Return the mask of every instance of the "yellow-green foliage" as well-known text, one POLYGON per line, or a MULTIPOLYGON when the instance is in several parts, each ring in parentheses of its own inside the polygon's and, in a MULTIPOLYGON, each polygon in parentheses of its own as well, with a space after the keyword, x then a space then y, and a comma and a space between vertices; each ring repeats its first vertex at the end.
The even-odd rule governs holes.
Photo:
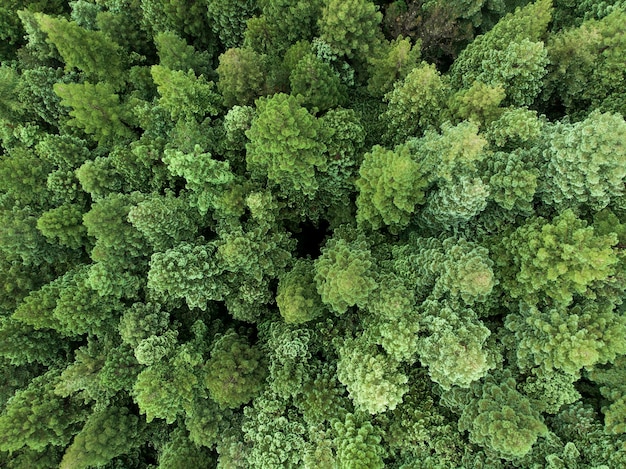
POLYGON ((331 46, 336 52, 349 58, 365 59, 375 51, 381 41, 379 25, 382 19, 382 15, 375 4, 368 0, 349 0, 345 1, 333 0, 326 0, 322 11, 322 15, 318 23, 321 39, 331 46))
POLYGON ((559 303, 568 304, 572 302, 574 295, 591 295, 594 287, 614 274, 618 259, 616 253, 612 248, 617 242, 617 236, 613 234, 599 236, 595 234, 593 227, 577 217, 572 210, 566 210, 550 222, 540 217, 529 220, 502 240, 496 260, 502 276, 503 286, 513 298, 521 298, 532 304, 540 302, 547 297, 559 303))
POLYGON ((450 90, 447 77, 443 77, 432 64, 428 64, 424 62, 415 68, 401 81, 396 82, 392 90, 385 95, 385 99, 388 103, 388 107, 382 118, 387 121, 389 138, 396 143, 402 143, 409 137, 421 136, 426 130, 437 129, 447 118, 445 106, 450 90))
POLYGON ((483 384, 476 384, 472 386, 473 397, 463 411, 459 421, 459 430, 469 430, 470 441, 483 445, 504 459, 513 459, 523 456, 529 452, 539 436, 546 436, 548 430, 539 413, 533 409, 531 401, 519 392, 516 388, 516 383, 514 379, 506 376, 498 382, 492 377, 486 378, 483 384))
POLYGON ((293 269, 280 278, 279 284, 276 297, 276 302, 281 315, 287 323, 299 324, 309 321, 323 314, 325 308, 317 291, 314 279, 313 261, 300 260, 294 265, 293 269))
POLYGON ((376 146, 365 155, 359 171, 360 178, 355 182, 360 194, 357 199, 357 222, 373 229, 377 229, 384 225, 388 225, 392 231, 404 228, 409 222, 416 205, 424 202, 422 189, 427 185, 426 176, 412 157, 408 148, 404 147, 399 147, 392 151, 376 146))
POLYGON ((310 196, 319 188, 315 173, 326 168, 324 153, 325 147, 320 141, 319 129, 320 125, 317 119, 301 106, 293 96, 280 93, 270 98, 260 98, 257 102, 257 115, 246 134, 250 141, 246 146, 247 150, 246 158, 249 169, 265 176, 271 181, 287 189, 301 192, 310 196))
POLYGON ((322 250, 322 256, 315 261, 315 281, 322 300, 333 311, 338 314, 344 313, 349 307, 357 305, 361 307, 366 305, 370 294, 376 288, 374 259, 365 241, 357 241, 349 242, 343 239, 331 239, 322 250))

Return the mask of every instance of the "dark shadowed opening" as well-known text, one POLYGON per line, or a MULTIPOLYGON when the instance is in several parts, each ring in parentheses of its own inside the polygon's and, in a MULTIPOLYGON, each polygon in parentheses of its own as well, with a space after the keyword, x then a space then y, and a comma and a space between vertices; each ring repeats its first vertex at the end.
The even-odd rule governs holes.
POLYGON ((298 224, 299 232, 294 232, 294 237, 297 241, 297 248, 296 248, 298 257, 303 258, 309 257, 315 259, 319 257, 321 248, 328 234, 329 224, 326 220, 321 220, 316 224, 309 221, 298 224))

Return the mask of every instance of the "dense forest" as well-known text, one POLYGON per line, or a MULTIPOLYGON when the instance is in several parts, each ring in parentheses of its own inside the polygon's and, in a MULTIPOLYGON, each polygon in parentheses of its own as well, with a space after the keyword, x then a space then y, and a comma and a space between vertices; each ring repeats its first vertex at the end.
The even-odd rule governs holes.
POLYGON ((626 1, 620 0, 78 0, 2 0, 0 18, 0 467, 10 469, 81 468, 362 469, 500 468, 609 469, 626 467, 626 107, 626 1))

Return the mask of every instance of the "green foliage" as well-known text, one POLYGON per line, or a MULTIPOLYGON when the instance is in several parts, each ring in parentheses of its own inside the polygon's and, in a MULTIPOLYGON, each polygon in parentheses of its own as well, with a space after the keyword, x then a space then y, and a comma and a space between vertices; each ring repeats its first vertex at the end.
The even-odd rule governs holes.
MULTIPOLYGON (((164 156, 163 161, 172 175, 184 177, 186 183, 186 187, 191 191, 190 204, 198 209, 201 215, 205 215, 211 208, 228 209, 228 195, 227 190, 235 179, 228 162, 215 160, 210 153, 201 152, 200 147, 195 146, 193 153, 187 153, 177 150, 168 150, 164 156)), ((237 206, 232 208, 236 210, 237 206)))
POLYGON ((48 202, 49 195, 45 188, 47 175, 51 169, 49 163, 38 158, 31 152, 25 151, 15 151, 10 154, 4 155, 0 160, 0 190, 14 199, 16 205, 21 206, 46 207, 48 202))
POLYGON ((299 394, 304 383, 308 378, 311 367, 310 363, 311 359, 312 335, 309 329, 290 327, 281 322, 263 324, 267 329, 262 330, 267 333, 267 347, 269 358, 269 375, 268 380, 270 389, 278 396, 285 398, 299 394))
POLYGON ((252 406, 244 407, 244 416, 241 426, 243 433, 243 441, 248 443, 245 459, 243 464, 249 467, 275 469, 301 467, 301 461, 305 442, 303 437, 307 429, 285 402, 266 389, 264 393, 255 399, 252 406))
POLYGON ((155 35, 154 40, 159 57, 159 65, 173 71, 179 70, 186 72, 191 69, 198 74, 203 74, 209 72, 210 56, 205 52, 200 52, 190 45, 182 38, 170 31, 164 31, 155 35))
POLYGON ((276 298, 276 302, 280 312, 286 323, 295 324, 304 323, 316 318, 324 313, 325 308, 317 291, 314 276, 313 262, 308 260, 300 260, 295 262, 294 267, 280 278, 276 298))
POLYGON ((190 209, 188 201, 180 197, 175 197, 170 192, 164 196, 153 194, 129 210, 128 215, 128 220, 145 238, 155 251, 163 251, 173 247, 183 241, 191 241, 198 229, 197 218, 190 209))
POLYGON ((460 55, 451 68, 451 83, 458 89, 471 87, 476 80, 491 86, 504 86, 508 102, 519 106, 530 105, 541 90, 543 76, 547 73, 546 66, 548 62, 547 53, 542 40, 551 19, 552 0, 539 0, 504 17, 487 33, 476 38, 460 55))
POLYGON ((594 365, 615 361, 616 356, 626 353, 626 349, 621 338, 626 330, 626 320, 619 311, 615 311, 615 306, 606 302, 587 301, 575 304, 568 308, 561 306, 549 308, 525 307, 517 314, 507 315, 505 326, 515 333, 517 341, 517 364, 523 369, 540 366, 549 371, 556 369, 576 376, 583 367, 590 368, 594 365))
POLYGON ((367 0, 350 0, 341 2, 337 0, 326 0, 321 17, 318 23, 320 30, 320 38, 329 45, 339 54, 347 57, 363 60, 372 55, 381 42, 381 34, 379 26, 382 19, 382 15, 375 4, 367 0))
POLYGON ((54 386, 59 377, 55 369, 33 379, 27 387, 18 391, 7 403, 0 417, 0 450, 12 452, 26 446, 32 450, 41 451, 49 445, 64 446, 68 444, 71 438, 84 418, 84 411, 75 401, 57 396, 54 392, 54 386))
POLYGON ((385 95, 385 99, 388 103, 388 107, 382 117, 387 121, 389 138, 396 144, 402 143, 409 137, 420 136, 425 131, 432 128, 437 129, 446 119, 445 106, 450 90, 447 78, 442 76, 432 64, 423 63, 411 70, 402 82, 396 82, 392 91, 385 95))
POLYGON ((322 112, 335 107, 341 104, 345 101, 345 92, 339 77, 330 65, 322 61, 313 54, 307 54, 296 64, 290 75, 291 93, 299 99, 301 104, 309 108, 314 112, 322 112))
POLYGON ((257 115, 246 134, 250 141, 246 146, 247 151, 246 158, 249 170, 267 177, 271 182, 306 195, 313 195, 319 186, 315 175, 326 168, 326 160, 324 156, 325 145, 319 141, 320 125, 317 119, 299 104, 297 99, 292 96, 279 93, 270 98, 260 98, 257 102, 257 115))
POLYGON ((495 259, 502 276, 503 287, 513 298, 520 298, 531 304, 535 304, 547 297, 559 303, 570 304, 575 294, 588 296, 593 294, 593 286, 614 274, 618 258, 612 247, 618 242, 614 234, 597 236, 592 226, 587 226, 586 222, 576 217, 572 210, 566 210, 550 222, 541 217, 531 219, 503 239, 495 259))
POLYGON ((158 297, 169 298, 184 298, 190 308, 198 308, 206 310, 209 300, 223 300, 223 287, 220 282, 215 282, 222 271, 217 264, 214 255, 216 249, 214 245, 181 243, 175 247, 164 252, 158 252, 152 255, 147 285, 158 297))
POLYGON ((534 155, 527 151, 521 150, 510 153, 497 152, 492 155, 487 164, 492 175, 489 180, 490 194, 494 201, 504 209, 519 211, 523 213, 532 213, 533 209, 532 203, 538 188, 540 174, 534 163, 534 155))
POLYGON ((418 346, 418 354, 423 365, 428 366, 430 378, 447 391, 453 386, 466 387, 485 376, 489 370, 495 366, 494 357, 490 356, 484 345, 491 333, 478 319, 474 310, 443 303, 428 301, 422 304, 424 315, 421 320, 424 324, 424 329, 431 334, 421 340, 418 346))
POLYGON ((562 102, 569 113, 586 115, 588 111, 598 109, 605 112, 616 112, 624 115, 626 111, 626 104, 620 91, 623 87, 626 77, 620 59, 626 49, 625 36, 621 33, 626 14, 623 5, 601 19, 590 19, 582 23, 580 27, 561 31, 551 36, 548 45, 548 55, 551 63, 550 72, 547 77, 546 94, 554 93, 562 102))
POLYGON ((67 69, 77 68, 85 73, 89 79, 107 80, 117 87, 123 78, 123 58, 119 45, 114 42, 101 31, 91 31, 83 28, 73 21, 68 21, 63 18, 56 18, 43 14, 34 14, 40 28, 47 36, 47 40, 54 45, 64 60, 67 69))
POLYGON ((594 112, 581 122, 567 126, 557 126, 550 141, 550 145, 546 152, 548 160, 548 176, 547 198, 551 198, 556 205, 588 205, 597 210, 604 208, 614 199, 621 196, 624 190, 624 179, 626 175, 626 123, 623 117, 617 114, 602 114, 594 112))
POLYGON ((71 248, 78 248, 85 245, 86 229, 82 222, 83 208, 75 204, 68 203, 47 211, 42 214, 37 221, 37 228, 47 238, 52 241, 71 248))
POLYGON ((22 365, 36 363, 50 366, 63 361, 64 357, 74 344, 67 340, 66 334, 60 334, 54 330, 46 328, 35 327, 11 317, 3 317, 0 321, 0 356, 12 365, 22 365))
POLYGON ((543 123, 538 117, 536 112, 523 108, 509 108, 503 112, 501 116, 487 127, 486 132, 489 141, 498 148, 512 149, 534 143, 541 135, 543 123))
POLYGON ((406 146, 398 147, 393 151, 384 149, 378 145, 365 155, 359 171, 360 178, 355 182, 359 192, 357 200, 357 222, 366 226, 377 229, 384 225, 389 226, 392 233, 407 226, 417 205, 424 202, 424 190, 428 182, 419 165, 412 157, 409 150, 406 146))
POLYGON ((375 278, 375 261, 366 242, 362 238, 352 241, 339 238, 333 238, 328 241, 322 250, 322 254, 314 263, 317 290, 323 302, 335 313, 342 314, 346 312, 349 307, 354 306, 364 307, 367 303, 370 294, 376 289, 377 285, 375 278))
POLYGON ((408 390, 407 384, 408 378, 399 368, 397 363, 385 354, 378 351, 377 346, 358 339, 347 339, 338 350, 339 358, 337 366, 337 377, 346 387, 354 403, 361 409, 373 414, 379 413, 394 409, 402 401, 402 397, 408 390))
POLYGON ((119 95, 115 94, 113 86, 105 82, 99 82, 95 84, 85 82, 81 84, 72 83, 68 84, 58 83, 54 85, 54 91, 61 99, 61 105, 73 108, 69 113, 72 118, 66 122, 68 126, 81 128, 88 134, 93 134, 95 139, 100 142, 115 138, 123 138, 131 136, 132 132, 124 122, 126 118, 125 107, 120 103, 119 95))
POLYGON ((602 408, 605 418, 604 423, 607 431, 614 434, 626 433, 626 423, 624 419, 624 407, 626 404, 626 390, 623 377, 626 369, 626 361, 624 356, 619 356, 614 362, 612 366, 603 368, 597 367, 590 371, 589 376, 593 381, 601 385, 600 388, 601 395, 611 403, 602 408))
POLYGON ((187 409, 191 409, 195 398, 201 393, 200 389, 201 381, 199 376, 201 367, 204 361, 201 354, 198 350, 198 336, 194 341, 172 347, 168 353, 141 371, 137 377, 132 390, 132 395, 140 410, 146 416, 146 420, 149 424, 154 418, 164 419, 168 425, 182 417, 187 409))
POLYGON ((388 92, 392 90, 395 82, 399 80, 403 80, 411 71, 419 65, 421 54, 419 43, 412 45, 409 38, 403 38, 400 36, 385 47, 385 50, 381 57, 374 57, 370 59, 370 77, 368 81, 368 90, 372 95, 379 96, 383 96, 388 92))
POLYGON ((179 427, 172 431, 169 439, 160 450, 158 456, 158 469, 176 469, 182 467, 213 467, 213 460, 214 456, 205 448, 195 445, 189 438, 185 431, 179 427))
POLYGON ((626 468, 625 307, 626 275, 625 0, 257 0, 4 0, 0 6, 0 465, 9 469, 66 467, 287 469, 626 468))
POLYGON ((218 88, 223 97, 225 106, 230 107, 234 105, 246 105, 250 104, 258 97, 265 94, 265 84, 267 72, 264 57, 253 50, 249 48, 231 48, 225 51, 219 58, 219 64, 216 70, 219 76, 218 88))
POLYGON ((380 469, 384 468, 383 458, 385 454, 381 444, 381 437, 370 421, 357 414, 347 414, 343 421, 335 421, 333 424, 333 429, 336 435, 335 439, 335 443, 337 450, 337 456, 336 467, 343 469, 363 469, 367 468, 380 469))
POLYGON ((237 47, 243 44, 243 34, 245 30, 246 20, 251 17, 256 11, 256 6, 257 2, 253 0, 238 1, 228 0, 209 0, 207 3, 208 15, 211 20, 211 27, 222 43, 227 48, 237 47))
POLYGON ((490 86, 480 81, 475 81, 468 89, 459 91, 451 97, 450 108, 454 115, 463 120, 468 120, 483 125, 488 124, 497 118, 502 112, 499 106, 506 96, 504 88, 500 85, 490 86))
POLYGON ((263 14, 258 18, 248 20, 244 43, 251 45, 257 52, 266 53, 277 51, 282 52, 299 40, 309 40, 318 35, 316 26, 325 0, 263 0, 258 2, 263 14))
POLYGON ((463 409, 459 422, 459 430, 470 430, 470 441, 478 444, 495 453, 505 459, 515 459, 527 454, 540 436, 546 436, 547 428, 543 422, 539 413, 533 409, 531 401, 517 391, 515 380, 506 376, 499 382, 489 375, 482 384, 476 384, 472 386, 472 394, 467 405, 463 409))
POLYGON ((212 347, 210 359, 207 361, 205 382, 212 399, 222 406, 236 408, 247 403, 262 390, 266 372, 261 353, 260 348, 248 345, 248 340, 232 330, 217 338, 212 347))
POLYGON ((197 79, 192 69, 187 72, 168 69, 162 66, 156 65, 151 68, 152 76, 158 87, 158 91, 161 96, 159 103, 163 108, 169 111, 173 120, 180 118, 190 119, 195 118, 199 120, 208 115, 214 115, 218 114, 220 99, 219 95, 213 91, 214 83, 206 81, 202 75, 197 79))
POLYGON ((122 407, 110 407, 90 415, 81 431, 77 434, 72 443, 66 450, 59 467, 64 469, 69 468, 85 468, 104 465, 116 457, 129 451, 137 442, 139 426, 138 417, 130 413, 128 408, 122 407))

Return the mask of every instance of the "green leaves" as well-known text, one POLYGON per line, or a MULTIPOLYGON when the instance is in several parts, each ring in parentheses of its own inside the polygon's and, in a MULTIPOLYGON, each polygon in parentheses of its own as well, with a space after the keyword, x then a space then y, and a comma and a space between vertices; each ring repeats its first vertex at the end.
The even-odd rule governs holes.
POLYGON ((246 337, 239 336, 236 332, 231 330, 216 340, 212 346, 210 359, 207 361, 205 383, 212 399, 222 406, 236 408, 248 402, 263 389, 263 382, 267 373, 263 362, 262 353, 258 347, 250 346, 246 337))
POLYGON ((126 138, 132 135, 131 131, 124 121, 126 117, 126 110, 120 102, 119 97, 113 86, 105 82, 99 82, 95 84, 85 82, 81 84, 72 83, 64 84, 58 83, 54 85, 54 92, 62 99, 61 104, 73 108, 69 113, 72 119, 68 120, 67 125, 83 129, 88 134, 93 134, 96 141, 103 142, 115 138, 126 138))
POLYGON ((77 23, 60 18, 56 18, 43 14, 35 14, 35 18, 42 31, 47 34, 47 40, 55 46, 63 58, 68 69, 75 67, 86 73, 90 79, 108 80, 113 86, 119 86, 123 71, 123 59, 119 45, 114 42, 101 31, 93 31, 82 28, 77 23))
POLYGON ((515 380, 508 377, 499 382, 490 377, 485 382, 483 386, 475 385, 473 389, 474 396, 470 403, 464 410, 459 421, 459 430, 469 430, 471 441, 485 446, 504 459, 513 459, 523 456, 529 452, 539 436, 546 436, 547 428, 537 411, 532 408, 531 402, 516 390, 515 380))
POLYGON ((318 23, 320 30, 320 37, 341 55, 345 55, 349 58, 358 58, 362 60, 371 55, 382 40, 379 25, 382 19, 382 15, 375 4, 367 0, 350 0, 341 2, 337 0, 326 0, 321 17, 318 23))
POLYGON ((377 229, 384 225, 389 225, 392 232, 405 227, 408 223, 416 205, 424 202, 424 190, 428 183, 426 176, 412 157, 407 147, 398 147, 394 151, 386 150, 379 146, 375 146, 371 152, 365 154, 364 159, 359 171, 360 178, 355 182, 360 194, 357 199, 357 222, 364 224, 369 227, 377 229))
POLYGON ((502 240, 495 263, 500 267, 504 287, 513 298, 521 298, 531 304, 537 304, 547 297, 555 301, 566 305, 571 303, 575 294, 593 297, 593 288, 614 274, 618 260, 616 253, 612 248, 618 241, 614 234, 599 236, 595 234, 594 229, 583 220, 576 217, 572 210, 566 210, 550 222, 542 218, 531 219, 502 240))
POLYGON ((341 314, 345 313, 349 307, 356 305, 362 307, 367 303, 369 296, 375 289, 377 285, 375 278, 375 261, 365 241, 359 240, 350 242, 343 239, 331 239, 322 250, 322 256, 315 261, 315 279, 317 286, 317 290, 323 302, 330 307, 331 311, 341 314))
POLYGON ((598 468, 626 468, 625 370, 626 164, 624 1, 520 0, 76 0, 6 0, 0 7, 0 232, 0 462, 1 468, 144 468, 216 467, 237 469, 598 468))
POLYGON ((72 443, 67 449, 59 467, 65 469, 81 469, 106 464, 112 459, 128 451, 136 445, 139 431, 139 420, 137 416, 129 413, 129 409, 124 407, 110 407, 93 414, 89 417, 81 431, 77 434, 72 443))
POLYGON ((316 118, 299 105, 298 101, 292 96, 279 93, 270 98, 260 98, 257 102, 257 115, 246 134, 250 141, 246 146, 247 152, 246 159, 249 170, 265 176, 272 182, 282 187, 287 191, 297 191, 309 196, 313 195, 318 187, 315 173, 326 168, 326 162, 323 153, 326 147, 319 140, 320 125, 316 118))
POLYGON ((151 73, 161 98, 159 102, 165 109, 169 111, 173 120, 181 118, 190 119, 194 118, 201 121, 207 115, 213 116, 218 114, 221 100, 219 95, 213 90, 214 83, 206 80, 203 76, 197 77, 192 70, 184 71, 172 70, 156 64, 151 69, 151 73))
POLYGON ((549 160, 547 192, 557 206, 564 205, 576 205, 590 206, 597 210, 604 208, 614 199, 624 194, 624 179, 626 175, 626 123, 621 115, 593 112, 584 121, 567 126, 559 125, 554 130, 546 156, 549 160))
POLYGON ((388 107, 382 118, 388 123, 388 133, 392 141, 397 144, 403 143, 409 137, 421 136, 427 129, 437 129, 446 119, 445 105, 450 91, 448 79, 440 74, 432 64, 423 63, 409 72, 402 82, 396 82, 392 91, 385 95, 385 99, 388 103, 388 107))

